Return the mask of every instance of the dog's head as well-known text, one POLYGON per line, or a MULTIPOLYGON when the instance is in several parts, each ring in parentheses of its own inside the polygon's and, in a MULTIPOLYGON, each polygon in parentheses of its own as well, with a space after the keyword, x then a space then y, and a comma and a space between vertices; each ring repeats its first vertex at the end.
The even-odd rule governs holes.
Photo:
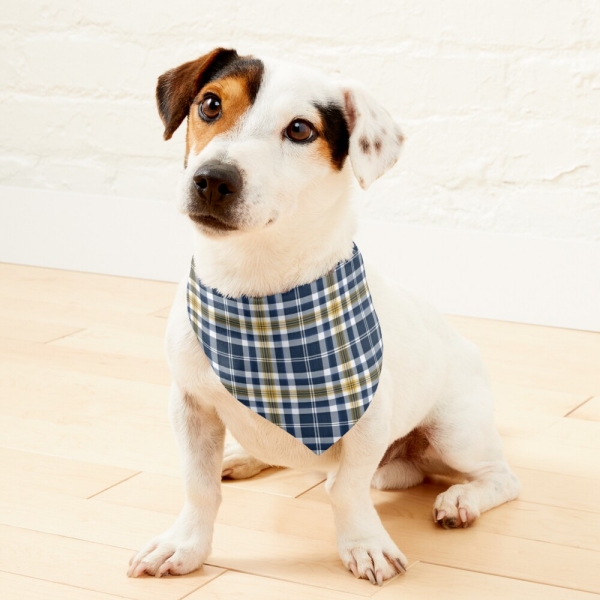
POLYGON ((195 222, 202 233, 212 236, 238 231, 256 231, 293 216, 295 211, 313 211, 318 216, 325 208, 326 198, 343 184, 349 170, 347 158, 362 188, 366 188, 396 162, 403 140, 400 130, 391 117, 368 92, 358 85, 334 82, 318 72, 278 61, 239 56, 235 51, 218 48, 206 55, 168 71, 159 78, 157 88, 158 110, 165 126, 164 138, 169 139, 187 116, 186 167, 179 207, 195 222))

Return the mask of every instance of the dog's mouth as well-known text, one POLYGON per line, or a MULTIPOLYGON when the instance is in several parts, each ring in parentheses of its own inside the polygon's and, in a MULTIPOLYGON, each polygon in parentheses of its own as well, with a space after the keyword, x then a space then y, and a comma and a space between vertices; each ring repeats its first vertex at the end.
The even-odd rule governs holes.
POLYGON ((233 231, 237 229, 237 228, 211 215, 204 215, 194 214, 190 213, 188 216, 196 223, 204 227, 212 230, 221 231, 233 231))

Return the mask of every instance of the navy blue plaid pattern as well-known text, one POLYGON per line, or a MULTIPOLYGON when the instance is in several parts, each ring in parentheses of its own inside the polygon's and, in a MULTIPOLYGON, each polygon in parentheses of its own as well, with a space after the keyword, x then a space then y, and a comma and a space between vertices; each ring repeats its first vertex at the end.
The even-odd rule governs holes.
POLYGON ((291 434, 317 454, 322 453, 344 435, 366 411, 377 388, 382 365, 383 347, 380 327, 367 284, 362 256, 355 245, 352 256, 323 277, 284 293, 261 297, 226 298, 214 289, 204 286, 197 278, 192 261, 188 286, 188 311, 191 324, 214 370, 227 390, 246 406, 291 434))

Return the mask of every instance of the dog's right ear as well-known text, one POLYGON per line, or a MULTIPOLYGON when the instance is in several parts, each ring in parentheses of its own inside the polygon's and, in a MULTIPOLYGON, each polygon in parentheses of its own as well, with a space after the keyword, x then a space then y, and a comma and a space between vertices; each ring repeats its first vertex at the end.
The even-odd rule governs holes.
POLYGON ((168 71, 159 77, 156 90, 156 96, 158 111, 165 127, 164 140, 169 140, 188 114, 190 106, 198 92, 212 75, 238 58, 237 52, 232 49, 217 48, 211 52, 194 60, 168 71))

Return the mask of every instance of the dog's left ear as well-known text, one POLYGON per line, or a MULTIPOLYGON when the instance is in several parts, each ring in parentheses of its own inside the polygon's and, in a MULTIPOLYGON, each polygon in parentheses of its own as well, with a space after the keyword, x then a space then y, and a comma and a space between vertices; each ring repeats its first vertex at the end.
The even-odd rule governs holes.
POLYGON ((367 189, 370 184, 382 175, 395 164, 398 159, 404 139, 399 127, 388 112, 359 84, 353 83, 343 86, 344 101, 346 117, 350 134, 349 149, 349 155, 354 173, 362 188, 367 189))
POLYGON ((223 68, 239 57, 235 50, 221 48, 217 48, 211 52, 196 59, 168 71, 159 77, 156 90, 156 97, 159 114, 165 127, 164 140, 170 139, 187 115, 194 98, 211 74, 223 68))

